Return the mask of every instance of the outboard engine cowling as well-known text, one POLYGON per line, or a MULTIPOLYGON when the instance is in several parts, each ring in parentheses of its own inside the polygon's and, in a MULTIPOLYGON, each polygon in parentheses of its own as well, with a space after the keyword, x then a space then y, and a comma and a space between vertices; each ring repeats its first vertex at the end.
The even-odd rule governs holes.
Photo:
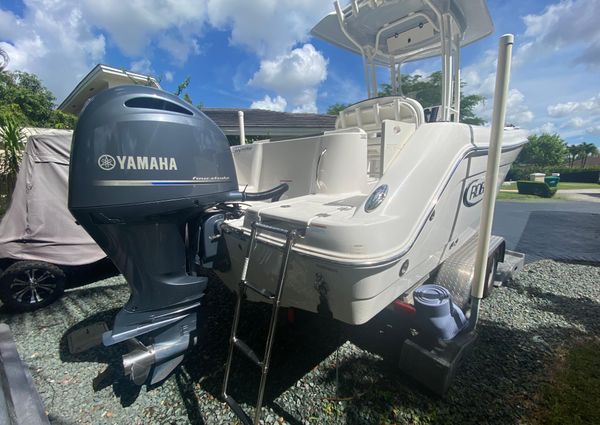
POLYGON ((104 345, 111 345, 145 335, 145 345, 135 340, 139 348, 124 358, 125 369, 136 383, 145 383, 152 369, 150 384, 165 378, 181 360, 184 352, 191 343, 197 320, 196 313, 208 279, 196 275, 194 261, 202 223, 210 216, 208 209, 220 203, 241 200, 233 160, 227 139, 217 126, 200 111, 171 94, 145 86, 121 86, 100 93, 88 103, 80 115, 74 135, 71 154, 69 188, 69 209, 77 220, 106 253, 125 277, 132 295, 116 317, 113 329, 103 335, 104 345))

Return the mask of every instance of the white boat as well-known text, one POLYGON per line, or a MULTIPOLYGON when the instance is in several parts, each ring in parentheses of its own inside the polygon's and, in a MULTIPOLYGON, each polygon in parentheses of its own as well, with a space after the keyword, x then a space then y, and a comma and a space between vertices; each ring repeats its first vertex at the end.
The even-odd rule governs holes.
POLYGON ((239 349, 262 371, 253 423, 259 424, 279 308, 286 306, 310 311, 351 324, 363 324, 391 304, 411 312, 416 335, 401 344, 399 367, 443 394, 466 349, 474 342, 479 303, 487 286, 494 277, 495 261, 503 257, 503 243, 490 236, 493 196, 526 140, 526 132, 514 128, 503 130, 513 35, 501 37, 492 128, 460 124, 460 48, 491 33, 492 26, 485 0, 354 0, 343 10, 339 5, 314 28, 313 34, 363 56, 368 98, 345 109, 338 116, 335 130, 313 137, 281 141, 266 141, 230 148, 224 135, 209 118, 174 95, 144 86, 115 87, 97 94, 82 111, 73 137, 68 205, 72 214, 124 274, 132 295, 115 318, 113 328, 101 336, 105 346, 127 342, 134 349, 123 356, 123 371, 137 384, 162 382, 177 366, 195 342, 200 310, 208 278, 197 273, 197 264, 216 270, 229 287, 238 291, 221 396, 243 423, 253 422, 228 392, 234 350, 239 349), (426 110, 415 100, 402 95, 399 73, 401 63, 437 55, 443 57, 441 106, 426 110), (242 301, 247 297, 273 304, 264 355, 262 359, 237 335, 242 301), (389 66, 393 96, 373 97, 377 91, 376 65, 389 66), (469 315, 462 311, 470 295, 451 293, 451 285, 471 292, 469 315), (434 284, 440 276, 445 287, 434 284))
MULTIPOLYGON (((469 125, 460 122, 460 48, 491 34, 493 26, 485 0, 355 0, 342 9, 336 1, 336 11, 323 18, 312 30, 313 35, 362 56, 368 97, 340 112, 334 130, 318 136, 280 141, 263 141, 232 147, 240 191, 260 192, 286 182, 290 188, 278 202, 248 201, 241 217, 226 220, 223 233, 231 266, 217 273, 232 291, 238 288, 240 277, 272 292, 277 286, 285 238, 279 233, 259 231, 256 236, 257 243, 246 275, 241 273, 249 264, 244 260, 254 222, 295 231, 298 236, 291 248, 281 305, 314 312, 325 312, 338 320, 352 324, 365 323, 397 299, 408 295, 431 276, 446 260, 478 234, 490 135, 490 127, 469 125), (425 110, 416 100, 402 95, 400 84, 400 64, 441 55, 442 69, 441 106, 425 110), (389 67, 393 96, 377 97, 376 66, 389 67)), ((504 130, 499 180, 500 185, 527 139, 527 132, 513 127, 504 130)), ((265 298, 248 291, 249 300, 261 301, 265 298)))

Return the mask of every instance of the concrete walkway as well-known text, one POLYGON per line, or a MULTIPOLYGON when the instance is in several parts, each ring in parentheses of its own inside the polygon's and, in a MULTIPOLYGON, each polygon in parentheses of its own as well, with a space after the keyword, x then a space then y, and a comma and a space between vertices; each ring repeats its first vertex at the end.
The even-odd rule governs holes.
POLYGON ((557 201, 550 200, 545 202, 525 202, 497 201, 496 206, 493 233, 505 237, 508 249, 526 253, 526 262, 550 259, 568 261, 600 262, 600 207, 597 202, 557 201))
POLYGON ((557 191, 557 192, 563 199, 573 201, 583 201, 600 203, 600 189, 562 189, 557 191))

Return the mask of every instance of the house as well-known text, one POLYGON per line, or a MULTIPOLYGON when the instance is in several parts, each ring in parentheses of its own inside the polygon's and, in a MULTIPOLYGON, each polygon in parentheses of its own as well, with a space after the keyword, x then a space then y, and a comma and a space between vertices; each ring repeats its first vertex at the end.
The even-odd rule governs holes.
POLYGON ((161 89, 159 82, 153 77, 132 72, 122 69, 116 68, 101 64, 98 64, 84 77, 58 107, 58 109, 64 112, 78 115, 88 99, 97 93, 106 89, 118 86, 132 84, 141 84, 161 89))
POLYGON ((202 108, 202 112, 214 121, 228 137, 233 144, 239 144, 239 126, 238 111, 244 112, 245 132, 247 138, 268 138, 274 140, 286 139, 321 134, 326 131, 335 129, 336 116, 319 114, 279 112, 274 111, 255 109, 217 108, 202 108))
MULTIPOLYGON (((275 140, 320 134, 324 132, 335 128, 335 116, 316 114, 278 112, 265 110, 230 108, 203 108, 202 111, 218 125, 227 136, 231 144, 239 144, 239 128, 238 111, 244 111, 246 137, 251 139, 266 138, 275 140)), ((142 84, 161 89, 159 82, 154 77, 135 73, 101 64, 98 64, 83 78, 59 106, 59 110, 76 115, 80 113, 86 101, 100 91, 121 85, 136 84, 142 84)))

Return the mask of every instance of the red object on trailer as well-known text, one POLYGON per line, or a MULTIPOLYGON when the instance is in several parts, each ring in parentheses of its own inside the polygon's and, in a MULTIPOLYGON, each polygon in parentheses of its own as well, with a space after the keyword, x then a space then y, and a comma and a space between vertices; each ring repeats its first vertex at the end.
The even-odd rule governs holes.
POLYGON ((404 312, 412 315, 416 313, 416 311, 414 305, 400 301, 400 300, 397 299, 393 301, 393 306, 395 311, 402 311, 404 312))

